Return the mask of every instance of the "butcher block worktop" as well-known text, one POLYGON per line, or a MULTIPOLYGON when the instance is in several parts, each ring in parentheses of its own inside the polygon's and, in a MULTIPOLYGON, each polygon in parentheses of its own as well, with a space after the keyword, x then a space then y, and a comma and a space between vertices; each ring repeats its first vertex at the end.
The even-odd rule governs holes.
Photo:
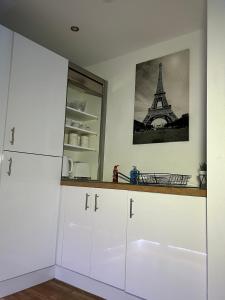
POLYGON ((159 193, 165 194, 184 195, 189 196, 206 197, 207 193, 207 190, 197 188, 193 187, 183 187, 161 186, 155 186, 139 185, 135 185, 124 183, 101 182, 97 181, 78 181, 70 179, 64 179, 66 180, 61 180, 61 185, 64 186, 89 187, 87 188, 99 188, 110 189, 127 190, 144 192, 159 193))

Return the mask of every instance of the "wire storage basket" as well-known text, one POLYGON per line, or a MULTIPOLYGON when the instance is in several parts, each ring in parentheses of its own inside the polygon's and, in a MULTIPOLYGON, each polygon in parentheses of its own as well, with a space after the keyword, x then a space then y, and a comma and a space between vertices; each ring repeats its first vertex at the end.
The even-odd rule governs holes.
POLYGON ((169 186, 167 185, 176 186, 183 186, 187 185, 188 181, 191 177, 190 175, 173 174, 169 173, 140 173, 138 182, 139 184, 148 185, 162 185, 169 186))

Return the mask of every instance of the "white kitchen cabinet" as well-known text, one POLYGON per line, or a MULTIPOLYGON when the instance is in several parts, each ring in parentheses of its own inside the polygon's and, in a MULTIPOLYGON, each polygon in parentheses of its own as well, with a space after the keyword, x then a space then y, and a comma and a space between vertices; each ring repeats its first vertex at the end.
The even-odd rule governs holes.
POLYGON ((7 102, 8 97, 9 81, 10 74, 11 56, 13 34, 14 33, 1 25, 0 26, 0 147, 3 146, 4 138, 4 133, 6 116, 7 102))
POLYGON ((138 192, 129 192, 128 195, 130 216, 128 220, 127 237, 126 280, 126 291, 132 294, 151 300, 206 300, 206 199, 201 197, 195 197, 157 194, 138 192))
POLYGON ((57 228, 58 207, 60 187, 60 174, 61 160, 60 158, 4 151, 2 168, 1 173, 0 196, 0 277, 0 281, 15 277, 20 275, 51 266, 55 264, 55 255, 57 228))
POLYGON ((127 209, 127 202, 126 191, 108 190, 101 189, 68 187, 62 187, 62 197, 64 216, 63 246, 62 249, 62 266, 77 272, 122 289, 124 288, 125 274, 126 229, 127 209))
POLYGON ((124 289, 125 275, 125 264, 126 242, 127 209, 127 191, 104 189, 95 189, 94 204, 92 209, 93 213, 93 243, 91 255, 91 269, 90 276, 93 278, 119 288, 124 289))
POLYGON ((14 33, 9 94, 6 127, 6 133, 4 147, 5 150, 57 156, 62 156, 63 150, 63 145, 64 125, 67 81, 68 61, 62 57, 27 39, 16 33, 14 33))
POLYGON ((3 147, 0 146, 0 183, 1 181, 1 171, 3 159, 3 147))
POLYGON ((90 260, 92 241, 92 227, 93 223, 92 212, 92 204, 89 198, 90 193, 89 189, 69 187, 62 187, 61 196, 64 215, 63 227, 62 256, 62 264, 64 267, 85 275, 90 275, 90 260))

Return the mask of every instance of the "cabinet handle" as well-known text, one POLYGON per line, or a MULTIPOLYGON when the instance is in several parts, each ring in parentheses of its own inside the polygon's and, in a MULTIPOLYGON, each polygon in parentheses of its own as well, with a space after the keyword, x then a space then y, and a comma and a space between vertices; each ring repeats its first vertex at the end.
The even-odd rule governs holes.
POLYGON ((85 209, 86 211, 89 207, 88 204, 88 200, 90 195, 87 193, 86 194, 85 205, 85 209))
POLYGON ((10 144, 13 145, 14 145, 15 137, 15 128, 14 126, 11 130, 11 137, 10 144))
POLYGON ((130 218, 132 218, 134 214, 133 211, 133 203, 134 201, 131 197, 130 202, 130 218))
POLYGON ((8 172, 7 173, 9 177, 11 174, 12 162, 12 158, 11 158, 8 160, 9 164, 8 172))
POLYGON ((95 209, 94 209, 96 213, 97 209, 99 209, 97 205, 97 200, 99 196, 100 195, 95 194, 95 209))

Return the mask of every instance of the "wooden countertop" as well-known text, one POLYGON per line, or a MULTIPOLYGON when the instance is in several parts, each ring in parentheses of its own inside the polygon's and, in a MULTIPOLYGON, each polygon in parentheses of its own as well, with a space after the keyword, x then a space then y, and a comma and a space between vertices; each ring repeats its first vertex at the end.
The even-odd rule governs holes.
POLYGON ((114 189, 123 190, 138 191, 156 193, 169 194, 180 195, 193 196, 202 197, 206 197, 207 195, 207 190, 197 188, 193 187, 181 187, 157 186, 137 185, 133 185, 125 183, 100 182, 96 181, 91 181, 85 182, 81 181, 71 180, 67 179, 69 180, 62 180, 61 183, 62 186, 71 186, 84 187, 95 188, 114 189))

